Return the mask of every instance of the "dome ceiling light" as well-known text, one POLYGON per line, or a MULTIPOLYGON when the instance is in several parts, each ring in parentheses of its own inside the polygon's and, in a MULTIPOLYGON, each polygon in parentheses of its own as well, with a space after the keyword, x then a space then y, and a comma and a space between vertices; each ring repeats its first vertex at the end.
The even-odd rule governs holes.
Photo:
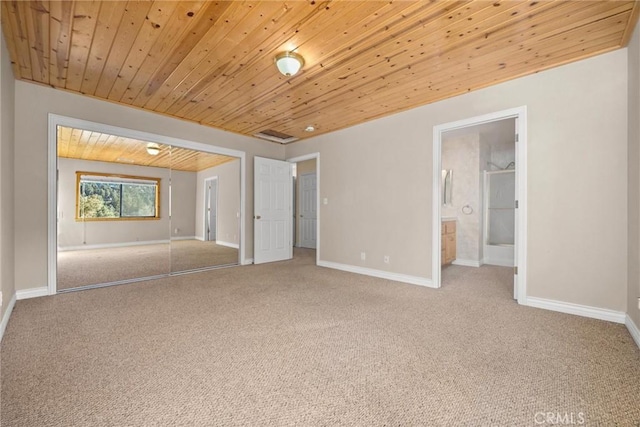
POLYGON ((298 73, 304 64, 304 58, 300 55, 294 52, 286 51, 278 54, 275 58, 275 63, 280 73, 286 76, 292 76, 298 73))
POLYGON ((160 147, 155 143, 148 143, 146 147, 146 150, 148 154, 154 156, 158 155, 160 151, 160 147))

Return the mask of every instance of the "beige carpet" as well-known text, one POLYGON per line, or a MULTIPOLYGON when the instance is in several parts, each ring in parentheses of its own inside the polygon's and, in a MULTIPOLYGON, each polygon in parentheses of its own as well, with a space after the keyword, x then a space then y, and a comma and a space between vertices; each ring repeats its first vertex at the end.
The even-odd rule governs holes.
POLYGON ((640 419, 640 351, 623 325, 519 306, 512 301, 504 270, 491 267, 476 269, 455 266, 445 269, 443 288, 436 290, 315 267, 312 251, 296 251, 296 260, 266 265, 222 269, 146 282, 18 301, 1 346, 2 365, 1 416, 2 426, 331 426, 535 426, 542 412, 583 416, 589 426, 636 426, 640 419))
POLYGON ((61 290, 85 286, 160 275, 176 272, 207 267, 234 264, 238 264, 238 249, 218 245, 214 242, 204 242, 196 240, 179 240, 164 244, 144 245, 127 247, 58 252, 57 275, 57 289, 61 290))

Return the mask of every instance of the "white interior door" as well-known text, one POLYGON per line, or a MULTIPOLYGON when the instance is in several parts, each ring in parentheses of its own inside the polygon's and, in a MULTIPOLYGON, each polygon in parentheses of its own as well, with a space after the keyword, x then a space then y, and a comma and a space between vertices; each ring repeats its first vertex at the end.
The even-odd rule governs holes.
POLYGON ((292 185, 291 187, 292 177, 291 163, 267 158, 254 157, 254 264, 284 260, 292 258, 292 185))
POLYGON ((300 233, 300 246, 306 248, 311 248, 315 249, 317 240, 316 234, 317 228, 317 182, 316 173, 302 174, 299 179, 300 197, 300 211, 299 215, 300 233))
POLYGON ((217 179, 207 179, 205 187, 205 236, 207 241, 216 241, 217 225, 217 189, 218 191, 217 179))

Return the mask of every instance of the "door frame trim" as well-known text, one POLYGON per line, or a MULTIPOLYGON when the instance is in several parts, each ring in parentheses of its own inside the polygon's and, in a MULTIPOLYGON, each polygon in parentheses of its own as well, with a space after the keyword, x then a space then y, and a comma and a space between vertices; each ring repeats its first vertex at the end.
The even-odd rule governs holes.
POLYGON ((47 287, 49 295, 55 295, 57 291, 57 159, 57 125, 79 128, 86 130, 105 133, 135 139, 145 140, 173 146, 235 157, 240 160, 240 198, 239 265, 244 265, 252 263, 246 259, 245 229, 246 179, 246 152, 213 145, 136 130, 49 113, 48 118, 48 194, 47 198, 48 234, 47 250, 48 254, 48 282, 47 287))
POLYGON ((317 211, 316 234, 316 265, 319 265, 320 261, 321 247, 321 240, 320 236, 321 224, 321 206, 320 202, 321 186, 320 161, 320 153, 318 152, 308 154, 287 159, 286 161, 293 163, 314 159, 316 160, 316 182, 317 188, 316 195, 317 211))
POLYGON ((518 242, 516 250, 516 263, 518 267, 517 300, 519 304, 526 305, 527 301, 527 205, 527 106, 523 106, 496 112, 434 126, 433 130, 432 193, 432 285, 438 289, 441 285, 441 187, 442 175, 441 177, 442 162, 441 153, 443 133, 453 130, 511 118, 517 119, 516 164, 516 176, 519 206, 517 210, 518 230, 518 242))

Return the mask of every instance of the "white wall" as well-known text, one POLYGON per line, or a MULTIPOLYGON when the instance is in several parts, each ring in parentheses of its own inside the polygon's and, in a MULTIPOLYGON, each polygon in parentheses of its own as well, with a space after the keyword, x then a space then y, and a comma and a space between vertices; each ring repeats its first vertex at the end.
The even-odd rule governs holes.
MULTIPOLYGON (((193 239, 196 235, 195 225, 196 211, 197 172, 171 170, 171 205, 170 234, 172 239, 193 239)), ((167 234, 164 234, 167 239, 167 234)))
POLYGON ((318 151, 321 156, 321 196, 330 202, 321 206, 321 260, 428 278, 432 277, 431 231, 432 193, 432 136, 433 126, 526 105, 528 109, 528 204, 527 295, 621 311, 627 309, 627 225, 626 210, 612 218, 612 208, 627 206, 627 51, 623 49, 518 79, 287 146, 286 157, 290 158, 318 151), (360 251, 367 251, 367 261, 360 261, 360 251), (391 256, 390 264, 383 264, 384 254, 391 256))
POLYGON ((197 238, 204 240, 204 211, 205 189, 204 182, 207 178, 218 177, 218 200, 217 223, 216 238, 217 242, 234 246, 239 244, 239 238, 240 186, 240 160, 236 160, 198 172, 197 175, 197 180, 195 220, 195 234, 197 238))
POLYGON ((4 315, 10 301, 15 294, 14 255, 14 115, 14 78, 7 48, 5 43, 4 36, 0 36, 0 167, 0 289, 2 293, 2 304, 0 312, 0 320, 4 315))
POLYGON ((171 171, 161 168, 63 158, 58 158, 59 177, 58 190, 58 248, 63 249, 77 249, 85 246, 138 242, 168 241, 170 237, 193 237, 195 233, 196 172, 171 171), (160 178, 160 218, 151 220, 85 221, 75 221, 76 199, 76 175, 77 171, 101 173, 111 173, 153 178, 160 178), (169 218, 169 180, 170 176, 172 188, 172 219, 169 218))
POLYGON ((16 192, 15 209, 18 214, 15 223, 16 289, 27 289, 45 286, 47 282, 47 152, 48 113, 52 113, 84 120, 177 138, 246 152, 246 215, 244 243, 247 257, 251 258, 253 254, 253 159, 255 155, 279 159, 284 159, 284 150, 282 146, 145 111, 34 84, 17 81, 15 85, 15 129, 16 137, 15 160, 15 188, 16 192))
MULTIPOLYGON (((510 163, 515 162, 515 146, 514 142, 509 144, 502 144, 496 145, 491 147, 490 158, 490 162, 498 166, 503 169, 507 167, 510 163)), ((488 169, 486 164, 482 167, 488 170, 497 170, 495 167, 488 169)), ((512 166, 508 169, 512 169, 515 167, 512 166)))
POLYGON ((628 276, 627 301, 627 313, 639 329, 640 327, 640 310, 638 306, 638 298, 640 298, 640 27, 636 26, 634 33, 628 48, 628 139, 628 237, 627 272, 628 276))

